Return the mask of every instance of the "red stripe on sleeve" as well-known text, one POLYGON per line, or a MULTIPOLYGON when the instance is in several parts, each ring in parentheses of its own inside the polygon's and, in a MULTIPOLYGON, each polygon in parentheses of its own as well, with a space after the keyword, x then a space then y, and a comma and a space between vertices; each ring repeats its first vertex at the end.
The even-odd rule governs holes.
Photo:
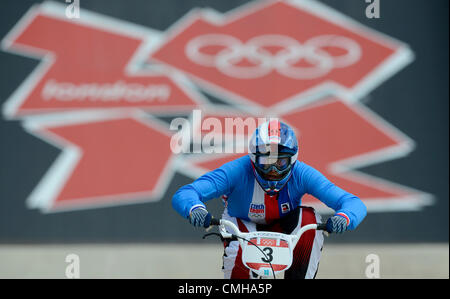
POLYGON ((345 218, 347 222, 347 227, 350 223, 350 221, 349 217, 344 213, 340 212, 335 214, 341 216, 345 218))

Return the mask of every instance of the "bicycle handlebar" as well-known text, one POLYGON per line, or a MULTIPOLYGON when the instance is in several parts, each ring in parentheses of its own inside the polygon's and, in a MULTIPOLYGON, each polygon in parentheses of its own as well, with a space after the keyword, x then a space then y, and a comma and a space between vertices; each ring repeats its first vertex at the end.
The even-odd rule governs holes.
POLYGON ((326 222, 324 223, 318 223, 317 226, 317 230, 321 230, 329 232, 327 231, 327 227, 326 222))
MULTIPOLYGON (((221 224, 220 219, 212 218, 210 222, 210 225, 213 226, 219 226, 221 224)), ((327 230, 326 223, 326 222, 324 223, 318 223, 317 226, 317 230, 321 230, 325 231, 329 232, 327 230)))
POLYGON ((210 221, 210 225, 213 226, 219 226, 220 224, 220 219, 212 218, 210 221))

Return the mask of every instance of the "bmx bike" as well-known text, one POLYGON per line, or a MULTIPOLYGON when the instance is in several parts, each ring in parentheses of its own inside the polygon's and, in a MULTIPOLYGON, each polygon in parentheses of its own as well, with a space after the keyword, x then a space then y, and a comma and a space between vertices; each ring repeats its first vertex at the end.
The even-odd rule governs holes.
POLYGON ((203 238, 213 234, 221 236, 222 239, 235 238, 238 240, 242 250, 242 263, 251 271, 255 278, 268 279, 272 278, 276 280, 276 276, 282 274, 291 267, 293 260, 293 252, 296 245, 303 233, 309 230, 320 230, 327 231, 325 223, 315 224, 309 224, 302 227, 294 234, 288 234, 266 231, 257 231, 245 233, 241 232, 237 226, 233 222, 223 219, 218 219, 212 218, 209 226, 218 226, 220 234, 214 233, 205 234, 203 238))

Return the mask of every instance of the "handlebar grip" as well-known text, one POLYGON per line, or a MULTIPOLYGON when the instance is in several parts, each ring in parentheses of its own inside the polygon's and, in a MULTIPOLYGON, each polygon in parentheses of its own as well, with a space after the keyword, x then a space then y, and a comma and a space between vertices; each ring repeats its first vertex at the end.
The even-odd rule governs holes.
POLYGON ((219 226, 220 224, 220 219, 212 218, 210 222, 210 225, 213 226, 219 226))
POLYGON ((326 223, 320 223, 318 224, 317 225, 317 230, 320 230, 327 231, 327 227, 326 223))

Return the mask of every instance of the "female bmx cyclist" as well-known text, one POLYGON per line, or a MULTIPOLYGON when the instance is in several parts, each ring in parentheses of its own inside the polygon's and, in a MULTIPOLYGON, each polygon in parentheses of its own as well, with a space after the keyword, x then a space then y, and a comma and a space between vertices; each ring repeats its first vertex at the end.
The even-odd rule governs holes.
MULTIPOLYGON (((312 195, 334 210, 336 214, 327 221, 328 232, 340 233, 357 228, 366 215, 366 207, 359 198, 336 186, 318 171, 298 159, 298 143, 294 131, 287 125, 277 120, 271 120, 257 127, 249 142, 249 154, 223 165, 219 168, 205 174, 193 182, 180 188, 173 196, 172 205, 177 212, 196 227, 209 227, 211 217, 204 203, 211 199, 223 197, 225 206, 222 217, 235 223, 243 233, 258 230, 282 232, 288 234, 302 226, 313 223, 320 223, 320 217, 313 208, 301 206, 301 199, 304 194, 312 195)), ((295 247, 292 266, 285 273, 286 279, 314 278, 317 272, 323 244, 323 235, 321 231, 310 230, 304 233, 295 247)), ((225 278, 252 278, 252 272, 242 264, 239 242, 235 240, 226 240, 224 244, 223 269, 225 278)))

